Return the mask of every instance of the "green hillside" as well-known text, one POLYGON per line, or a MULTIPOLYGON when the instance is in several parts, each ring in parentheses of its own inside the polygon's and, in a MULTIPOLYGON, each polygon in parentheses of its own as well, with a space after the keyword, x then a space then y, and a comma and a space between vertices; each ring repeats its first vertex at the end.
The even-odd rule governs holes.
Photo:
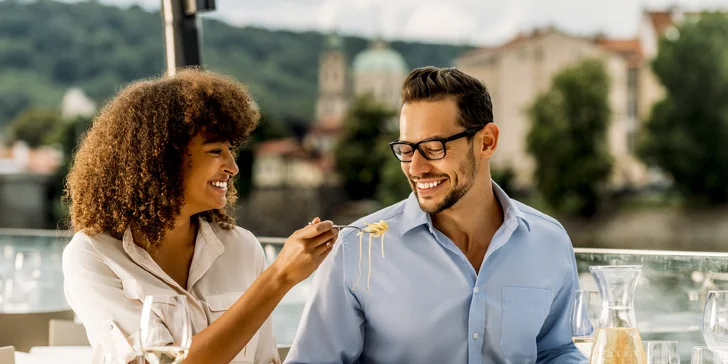
MULTIPOLYGON (((124 9, 91 1, 72 4, 45 0, 31 2, 7 0, 0 2, 0 127, 29 106, 57 106, 68 87, 79 86, 99 102, 112 95, 119 86, 132 80, 160 74, 164 67, 163 44, 160 14, 135 7, 124 9)), ((308 122, 312 117, 316 95, 318 63, 325 35, 314 32, 299 33, 247 27, 238 28, 219 21, 204 19, 203 24, 203 61, 206 67, 231 75, 247 84, 271 119, 286 122, 308 122)), ((448 66, 454 58, 469 47, 394 41, 391 46, 401 53, 410 68, 426 65, 448 66)), ((366 47, 369 41, 358 37, 346 37, 344 42, 349 59, 366 47)))

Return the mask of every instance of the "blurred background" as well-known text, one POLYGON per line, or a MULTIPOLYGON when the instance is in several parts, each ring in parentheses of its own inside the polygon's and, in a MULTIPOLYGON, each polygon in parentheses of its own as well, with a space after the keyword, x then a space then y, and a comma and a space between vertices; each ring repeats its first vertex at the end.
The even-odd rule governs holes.
MULTIPOLYGON (((241 170, 237 183, 243 197, 239 207, 239 224, 262 236, 285 236, 317 215, 344 223, 406 197, 411 191, 386 143, 397 137, 400 83, 411 69, 425 65, 454 66, 484 81, 492 94, 496 124, 501 128, 501 140, 492 164, 494 178, 512 196, 560 218, 572 234, 575 246, 719 251, 728 226, 722 206, 728 199, 728 149, 722 147, 728 134, 728 68, 726 61, 728 20, 720 10, 728 1, 697 2, 623 1, 516 1, 508 4, 462 0, 446 4, 438 1, 276 1, 218 1, 214 10, 200 14, 200 62, 205 68, 231 75, 248 86, 263 111, 263 122, 238 160, 241 170)), ((165 72, 163 25, 159 1, 87 1, 75 2, 0 0, 0 205, 0 228, 66 229, 67 209, 61 202, 64 179, 77 142, 98 109, 125 83, 165 72)))
MULTIPOLYGON (((723 271, 728 230, 728 16, 728 1, 540 0, 489 1, 381 0, 217 0, 215 10, 200 15, 200 53, 202 66, 234 77, 248 86, 263 112, 263 121, 237 159, 241 170, 237 184, 242 197, 237 210, 239 224, 261 237, 272 260, 280 240, 318 215, 344 224, 407 197, 411 189, 386 144, 398 137, 399 86, 411 69, 422 66, 453 66, 485 82, 493 98, 495 124, 502 130, 498 150, 492 161, 493 178, 513 197, 556 217, 565 225, 577 250, 581 271, 605 256, 633 257, 636 252, 606 256, 603 249, 637 249, 671 277, 679 276, 697 287, 688 294, 676 288, 675 299, 699 303, 710 270, 723 271), (701 252, 701 263, 688 259, 677 273, 664 251, 701 252)), ((34 260, 54 281, 58 305, 64 305, 57 268, 62 247, 69 239, 66 206, 61 202, 63 182, 78 141, 99 108, 126 82, 162 74, 165 69, 165 42, 159 0, 52 1, 0 0, 0 247, 4 248, 0 274, 8 278, 34 260)), ((287 313, 279 329, 294 333, 299 308, 287 313)))

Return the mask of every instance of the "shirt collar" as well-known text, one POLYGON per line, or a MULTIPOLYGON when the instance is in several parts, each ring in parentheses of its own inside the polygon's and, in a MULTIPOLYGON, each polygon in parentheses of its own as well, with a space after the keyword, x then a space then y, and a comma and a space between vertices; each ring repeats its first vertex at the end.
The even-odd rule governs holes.
POLYGON ((224 245, 215 233, 210 223, 199 217, 199 230, 196 238, 193 258, 190 268, 188 279, 188 287, 180 287, 169 275, 165 273, 153 259, 146 250, 134 243, 133 236, 131 228, 127 228, 123 236, 123 247, 125 251, 134 262, 159 278, 171 285, 186 289, 192 287, 210 268, 215 260, 223 253, 225 249, 224 245))
MULTIPOLYGON (((402 235, 422 225, 427 225, 431 231, 433 229, 432 220, 430 215, 424 212, 420 207, 414 192, 412 192, 405 202, 402 223, 402 235)), ((530 231, 530 224, 529 222, 515 201, 511 199, 506 193, 498 184, 491 180, 492 187, 495 195, 502 207, 504 212, 504 224, 508 224, 511 221, 515 221, 517 225, 519 221, 523 221, 526 228, 530 231)))

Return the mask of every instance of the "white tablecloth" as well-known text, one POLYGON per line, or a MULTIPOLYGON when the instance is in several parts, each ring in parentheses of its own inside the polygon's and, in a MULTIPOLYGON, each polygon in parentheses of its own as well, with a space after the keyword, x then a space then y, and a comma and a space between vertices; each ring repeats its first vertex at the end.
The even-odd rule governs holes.
POLYGON ((58 346, 54 347, 42 346, 31 348, 30 353, 16 352, 15 355, 16 364, 82 364, 91 363, 93 352, 91 346, 58 346))

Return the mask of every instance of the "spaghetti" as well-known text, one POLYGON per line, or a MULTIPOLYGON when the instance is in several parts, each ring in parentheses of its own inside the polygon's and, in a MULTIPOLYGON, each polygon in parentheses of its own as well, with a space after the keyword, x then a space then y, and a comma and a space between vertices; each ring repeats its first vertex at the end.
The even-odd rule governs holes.
POLYGON ((363 237, 364 233, 369 233, 369 255, 367 285, 367 291, 369 290, 370 286, 372 263, 372 257, 371 253, 372 245, 372 238, 381 237, 381 253, 383 258, 385 257, 384 248, 384 234, 388 229, 389 227, 386 221, 382 220, 378 222, 370 224, 365 223, 366 227, 357 233, 360 238, 359 272, 359 276, 352 288, 353 291, 360 281, 362 274, 363 237))

